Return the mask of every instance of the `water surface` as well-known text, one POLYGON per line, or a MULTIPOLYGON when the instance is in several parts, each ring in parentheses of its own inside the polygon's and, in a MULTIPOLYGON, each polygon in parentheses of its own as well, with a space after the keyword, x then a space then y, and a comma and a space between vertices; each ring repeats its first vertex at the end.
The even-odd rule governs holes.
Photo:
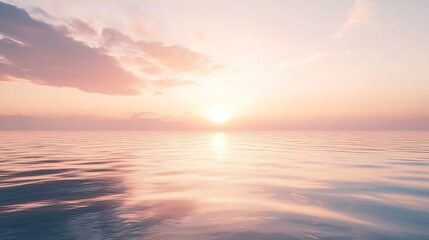
POLYGON ((420 132, 154 132, 0 132, 0 239, 173 239, 238 239, 425 239, 429 239, 429 133, 420 132))

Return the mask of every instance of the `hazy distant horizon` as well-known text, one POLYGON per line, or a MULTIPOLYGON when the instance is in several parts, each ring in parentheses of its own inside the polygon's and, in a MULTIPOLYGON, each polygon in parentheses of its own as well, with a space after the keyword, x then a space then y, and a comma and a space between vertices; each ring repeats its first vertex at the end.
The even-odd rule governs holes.
POLYGON ((210 130, 229 131, 233 130, 244 131, 260 130, 277 131, 340 131, 344 130, 359 131, 429 131, 429 118, 416 117, 412 118, 390 120, 390 122, 383 119, 375 119, 358 121, 354 120, 347 120, 334 122, 321 119, 320 121, 304 122, 294 122, 272 123, 268 125, 264 122, 260 123, 244 122, 233 122, 219 126, 212 125, 165 120, 158 118, 129 118, 115 119, 103 118, 81 117, 39 117, 20 115, 0 116, 0 130, 77 130, 99 130, 103 131, 116 130, 133 130, 137 131, 156 130, 195 130, 200 131, 210 130))

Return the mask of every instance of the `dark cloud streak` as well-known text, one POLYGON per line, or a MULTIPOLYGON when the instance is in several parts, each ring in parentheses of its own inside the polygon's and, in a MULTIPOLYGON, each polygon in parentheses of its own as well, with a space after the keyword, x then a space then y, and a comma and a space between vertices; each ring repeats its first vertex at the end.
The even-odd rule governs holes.
POLYGON ((346 131, 365 130, 384 130, 389 131, 393 130, 410 131, 425 131, 429 130, 427 123, 429 120, 429 116, 419 116, 404 118, 392 118, 388 121, 386 117, 362 119, 358 120, 354 119, 333 120, 300 122, 286 121, 268 124, 263 122, 251 122, 244 120, 237 120, 226 125, 222 126, 216 126, 204 121, 197 121, 198 119, 184 121, 160 118, 156 113, 148 112, 136 112, 129 114, 129 118, 117 119, 112 119, 88 117, 43 117, 19 115, 0 115, 0 130, 95 130, 154 130, 220 130, 273 130, 277 131, 286 130, 324 130, 346 131))

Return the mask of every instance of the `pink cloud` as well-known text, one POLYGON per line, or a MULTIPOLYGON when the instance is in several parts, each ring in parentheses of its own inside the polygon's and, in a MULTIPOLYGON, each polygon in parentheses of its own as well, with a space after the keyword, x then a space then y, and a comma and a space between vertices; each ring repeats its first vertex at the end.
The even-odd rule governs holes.
POLYGON ((119 46, 125 48, 129 48, 133 50, 135 54, 141 53, 140 55, 144 56, 151 62, 155 63, 164 68, 172 72, 198 73, 199 74, 211 72, 219 69, 221 66, 212 62, 210 58, 202 54, 196 53, 185 47, 177 45, 166 46, 161 42, 150 42, 141 40, 135 41, 128 36, 113 28, 105 28, 102 32, 104 43, 108 46, 119 46))
MULTIPOLYGON (((220 65, 213 63, 207 56, 194 52, 187 48, 177 45, 167 46, 160 42, 136 41, 115 29, 106 28, 102 31, 101 42, 97 44, 91 43, 92 48, 84 41, 80 41, 82 36, 90 36, 94 39, 100 39, 96 30, 88 24, 78 19, 67 21, 68 25, 54 26, 43 21, 34 19, 24 10, 8 4, 0 3, 0 81, 19 79, 27 80, 37 84, 58 87, 67 87, 76 88, 86 92, 91 92, 116 95, 132 95, 139 94, 142 88, 147 87, 150 81, 151 86, 162 88, 186 85, 195 85, 195 83, 185 80, 180 80, 181 73, 192 74, 201 74, 219 69, 220 65)), ((43 11, 44 15, 50 16, 43 11)))
POLYGON ((122 68, 115 59, 104 53, 101 49, 88 47, 84 43, 67 36, 61 31, 43 22, 31 18, 26 11, 4 3, 0 3, 0 33, 5 37, 0 40, 0 54, 11 63, 9 64, 0 64, 0 80, 5 80, 9 77, 25 79, 37 84, 61 87, 70 87, 77 88, 83 91, 119 95, 131 95, 139 93, 139 88, 145 85, 144 82, 122 68))
POLYGON ((70 28, 74 30, 76 33, 86 35, 92 36, 96 36, 98 34, 97 31, 88 24, 85 22, 78 19, 72 19, 69 24, 70 28))

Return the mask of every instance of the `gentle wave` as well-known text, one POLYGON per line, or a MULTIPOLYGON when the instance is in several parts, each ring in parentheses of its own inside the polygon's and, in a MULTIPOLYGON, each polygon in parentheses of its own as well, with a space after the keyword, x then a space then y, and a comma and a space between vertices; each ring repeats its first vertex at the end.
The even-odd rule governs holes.
POLYGON ((429 133, 424 132, 158 132, 0 132, 0 239, 207 239, 429 239, 429 133))

